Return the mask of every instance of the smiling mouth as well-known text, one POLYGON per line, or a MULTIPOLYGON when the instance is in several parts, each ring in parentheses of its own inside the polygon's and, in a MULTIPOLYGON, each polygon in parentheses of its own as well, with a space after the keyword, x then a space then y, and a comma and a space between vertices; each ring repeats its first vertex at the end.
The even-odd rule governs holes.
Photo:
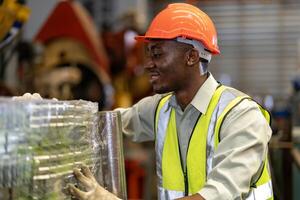
POLYGON ((159 79, 160 78, 160 74, 156 72, 153 72, 149 73, 149 78, 151 83, 159 79))

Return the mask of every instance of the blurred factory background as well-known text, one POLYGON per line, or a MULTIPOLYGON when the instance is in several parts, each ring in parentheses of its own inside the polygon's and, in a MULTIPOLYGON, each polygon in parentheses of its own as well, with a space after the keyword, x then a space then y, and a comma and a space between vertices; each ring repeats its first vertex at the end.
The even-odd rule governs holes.
MULTIPOLYGON (((139 33, 144 33, 152 17, 168 3, 180 1, 156 0, 85 0, 69 1, 47 0, 0 0, 0 96, 20 95, 26 92, 38 92, 44 97, 66 100, 75 99, 82 99, 98 102, 101 110, 108 110, 118 107, 128 107, 143 97, 152 93, 147 77, 143 69, 143 46, 132 39, 139 33)), ((249 94, 270 111, 273 117, 272 127, 274 132, 270 145, 270 152, 275 194, 279 199, 292 200, 300 199, 300 91, 300 0, 185 0, 184 2, 193 4, 201 8, 215 21, 222 55, 214 57, 209 67, 216 79, 225 84, 233 86, 249 94)), ((135 144, 130 142, 125 137, 125 159, 128 199, 156 199, 154 168, 154 158, 153 143, 135 144)))

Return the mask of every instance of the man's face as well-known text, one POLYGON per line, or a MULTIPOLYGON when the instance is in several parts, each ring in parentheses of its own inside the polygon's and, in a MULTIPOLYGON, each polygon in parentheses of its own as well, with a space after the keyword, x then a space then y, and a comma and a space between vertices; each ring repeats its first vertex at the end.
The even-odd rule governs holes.
POLYGON ((185 56, 186 50, 182 46, 182 44, 178 44, 176 41, 168 40, 158 40, 154 41, 150 41, 147 45, 146 54, 147 52, 147 61, 145 67, 149 74, 150 83, 152 84, 154 92, 160 94, 174 91, 175 92, 184 89, 184 82, 186 78, 185 67, 186 67, 185 56))

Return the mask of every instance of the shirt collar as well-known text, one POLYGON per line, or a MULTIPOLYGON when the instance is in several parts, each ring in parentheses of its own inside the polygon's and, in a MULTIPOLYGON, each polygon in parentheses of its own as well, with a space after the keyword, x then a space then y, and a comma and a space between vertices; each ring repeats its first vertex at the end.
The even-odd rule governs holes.
MULTIPOLYGON (((196 94, 192 100, 190 104, 193 106, 203 114, 205 114, 207 110, 209 104, 215 91, 219 84, 218 83, 212 75, 210 73, 207 79, 199 89, 196 94)), ((167 111, 170 107, 170 106, 175 108, 180 106, 176 103, 176 99, 174 95, 172 95, 169 102, 168 106, 167 106, 165 111, 167 111)))
POLYGON ((205 114, 207 110, 209 104, 212 98, 215 91, 219 84, 218 83, 215 79, 212 74, 209 74, 208 78, 207 79, 199 89, 194 97, 191 102, 191 106, 192 105, 203 114, 205 114))

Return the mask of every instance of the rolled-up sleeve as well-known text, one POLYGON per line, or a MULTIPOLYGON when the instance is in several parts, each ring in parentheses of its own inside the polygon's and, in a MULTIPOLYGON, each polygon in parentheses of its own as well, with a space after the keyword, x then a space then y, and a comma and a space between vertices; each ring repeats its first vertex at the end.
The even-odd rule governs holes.
POLYGON ((130 108, 120 108, 116 109, 116 110, 121 112, 122 128, 123 133, 128 136, 132 137, 132 140, 136 142, 151 141, 155 139, 154 130, 154 125, 155 111, 158 103, 162 97, 162 95, 155 95, 148 97, 144 98, 130 108))
POLYGON ((208 174, 206 184, 198 193, 207 200, 225 200, 245 199, 243 198, 249 191, 250 185, 256 181, 259 177, 262 169, 264 160, 267 155, 268 143, 271 137, 271 129, 255 102, 249 100, 245 100, 229 112, 224 121, 220 131, 220 142, 213 158, 213 166, 212 171, 208 174))

